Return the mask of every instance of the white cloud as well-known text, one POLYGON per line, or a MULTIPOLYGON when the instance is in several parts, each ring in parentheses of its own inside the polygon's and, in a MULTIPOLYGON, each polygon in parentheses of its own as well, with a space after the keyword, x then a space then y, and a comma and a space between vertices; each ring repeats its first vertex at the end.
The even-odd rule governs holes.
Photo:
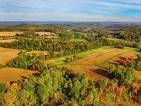
POLYGON ((43 21, 52 20, 60 20, 85 21, 141 21, 141 0, 95 0, 49 0, 0 0, 0 10, 1 14, 0 16, 0 20, 35 20, 39 21, 39 20, 43 21), (137 15, 135 17, 132 13, 128 13, 128 15, 124 14, 125 10, 138 10, 139 14, 135 14, 137 15))

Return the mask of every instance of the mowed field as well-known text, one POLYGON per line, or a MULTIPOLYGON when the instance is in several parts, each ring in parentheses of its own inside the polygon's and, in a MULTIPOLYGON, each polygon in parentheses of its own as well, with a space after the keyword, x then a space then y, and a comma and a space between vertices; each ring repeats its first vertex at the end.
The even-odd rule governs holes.
MULTIPOLYGON (((16 32, 10 32, 6 31, 8 32, 0 32, 0 37, 3 36, 8 36, 6 37, 11 36, 15 36, 17 34, 23 34, 25 32, 16 31, 18 32, 14 31, 16 32)), ((44 35, 51 36, 58 36, 54 33, 50 32, 35 32, 35 33, 40 35, 40 36, 44 35)))
POLYGON ((15 36, 17 34, 22 34, 24 32, 0 32, 0 37, 3 36, 15 36))
POLYGON ((2 65, 6 65, 7 63, 8 62, 17 57, 18 55, 19 52, 20 54, 20 50, 13 49, 5 48, 1 48, 0 46, 0 64, 2 65))
MULTIPOLYGON (((29 76, 34 73, 37 73, 34 71, 26 70, 15 68, 0 68, 0 82, 7 83, 11 81, 20 80, 18 79, 23 79, 25 77, 29 76)), ((7 63, 8 62, 17 57, 19 52, 20 52, 20 50, 5 48, 0 48, 0 65, 6 65, 7 63)))
POLYGON ((109 64, 108 63, 113 60, 114 61, 119 58, 119 57, 124 56, 128 58, 128 57, 135 56, 136 54, 136 53, 133 49, 129 48, 122 49, 110 48, 112 49, 108 48, 110 49, 103 49, 103 51, 92 54, 85 57, 76 61, 70 63, 68 66, 72 71, 77 72, 81 72, 87 75, 88 79, 96 81, 103 79, 107 79, 107 76, 109 72, 109 70, 106 70, 103 68, 100 67, 102 66, 106 65, 104 64, 111 65, 109 64))
POLYGON ((38 73, 36 71, 24 70, 25 69, 11 68, 0 68, 0 82, 5 83, 9 83, 10 81, 14 81, 18 80, 23 79, 35 73, 38 73))
POLYGON ((69 63, 65 63, 63 60, 67 57, 61 57, 52 59, 47 61, 47 63, 52 63, 62 65, 72 70, 73 72, 78 73, 82 73, 86 74, 88 79, 96 81, 103 79, 107 79, 107 76, 109 72, 107 72, 109 71, 102 68, 100 67, 103 66, 108 63, 112 60, 112 61, 116 61, 114 60, 117 59, 121 56, 127 56, 125 57, 135 56, 136 54, 136 53, 135 49, 131 48, 120 49, 109 47, 100 47, 102 48, 95 49, 80 53, 77 54, 75 54, 81 58, 79 59, 69 63))
POLYGON ((15 39, 7 39, 5 40, 0 40, 0 43, 11 43, 17 40, 15 39))

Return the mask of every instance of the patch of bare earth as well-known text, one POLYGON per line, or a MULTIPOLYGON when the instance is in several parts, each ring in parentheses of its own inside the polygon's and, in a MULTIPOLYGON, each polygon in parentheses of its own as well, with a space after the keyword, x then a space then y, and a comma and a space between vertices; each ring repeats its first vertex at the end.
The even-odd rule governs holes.
POLYGON ((0 46, 0 64, 4 65, 8 64, 6 63, 17 57, 19 52, 21 51, 19 50, 6 48, 1 48, 0 46))
POLYGON ((23 79, 35 73, 38 73, 36 71, 24 70, 25 69, 11 68, 0 68, 0 82, 7 83, 11 82, 9 81, 14 81, 18 80, 23 79))

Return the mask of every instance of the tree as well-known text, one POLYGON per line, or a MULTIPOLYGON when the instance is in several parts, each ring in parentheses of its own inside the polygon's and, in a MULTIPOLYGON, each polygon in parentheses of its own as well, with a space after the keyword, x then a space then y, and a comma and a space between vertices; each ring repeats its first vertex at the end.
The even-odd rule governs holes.
POLYGON ((72 34, 68 32, 62 32, 64 33, 60 33, 59 36, 62 41, 67 41, 71 39, 72 38, 72 34))

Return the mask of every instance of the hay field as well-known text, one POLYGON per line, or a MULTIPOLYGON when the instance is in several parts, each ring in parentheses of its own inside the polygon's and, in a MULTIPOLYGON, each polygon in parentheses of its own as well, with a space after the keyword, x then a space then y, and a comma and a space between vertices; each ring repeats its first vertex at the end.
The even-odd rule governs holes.
POLYGON ((109 73, 108 70, 106 70, 100 67, 102 65, 107 64, 110 60, 114 60, 114 58, 117 58, 121 56, 134 55, 136 55, 135 51, 133 50, 135 49, 127 48, 123 49, 111 48, 106 48, 108 49, 103 49, 102 51, 95 53, 91 53, 93 54, 84 57, 80 59, 75 61, 68 64, 67 67, 73 71, 77 73, 81 72, 82 73, 86 74, 88 78, 88 79, 98 81, 96 80, 107 79, 107 77, 106 77, 108 74, 109 73))
POLYGON ((40 36, 44 35, 51 36, 56 36, 56 34, 51 32, 37 32, 35 33, 40 35, 40 36))
POLYGON ((3 37, 14 36, 17 34, 22 34, 24 32, 0 32, 0 37, 3 37))
POLYGON ((108 70, 106 70, 100 67, 106 65, 108 62, 112 60, 113 61, 121 56, 123 57, 126 56, 132 56, 136 55, 136 53, 135 49, 131 48, 120 49, 109 47, 100 47, 102 48, 94 49, 90 50, 76 54, 76 56, 82 57, 81 58, 69 63, 65 63, 64 61, 66 57, 68 57, 72 56, 72 55, 61 57, 51 59, 46 61, 47 64, 54 64, 67 67, 68 68, 72 70, 73 72, 78 73, 83 73, 87 75, 88 79, 98 81, 96 80, 107 79, 107 77, 106 77, 108 74, 109 73, 108 70))
POLYGON ((36 71, 24 70, 25 69, 11 68, 0 68, 0 82, 5 83, 9 83, 10 81, 14 81, 22 79, 24 79, 24 78, 29 76, 35 73, 38 73, 36 71))
POLYGON ((19 52, 20 54, 20 50, 13 49, 5 48, 1 48, 0 46, 0 64, 4 65, 8 64, 6 63, 17 57, 18 55, 19 52))
POLYGON ((8 39, 4 40, 0 40, 0 43, 11 43, 17 40, 18 39, 8 39))

